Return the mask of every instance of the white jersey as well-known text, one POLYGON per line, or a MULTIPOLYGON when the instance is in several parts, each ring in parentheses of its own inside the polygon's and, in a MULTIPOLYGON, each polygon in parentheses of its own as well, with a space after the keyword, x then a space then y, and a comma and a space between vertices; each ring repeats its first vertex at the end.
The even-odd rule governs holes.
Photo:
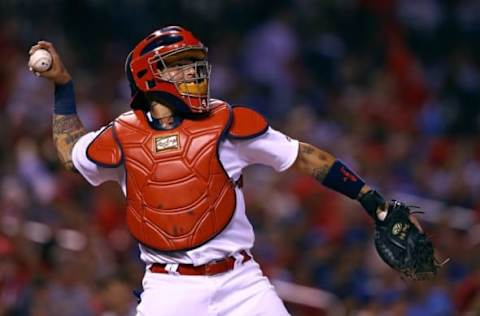
MULTIPOLYGON (((231 221, 223 231, 214 238, 201 246, 191 250, 174 252, 161 252, 140 244, 141 258, 147 265, 153 263, 184 263, 198 265, 204 264, 210 261, 232 255, 242 250, 247 250, 253 248, 254 238, 253 228, 245 213, 245 204, 242 190, 236 186, 236 207, 234 215, 231 221)), ((228 138, 220 143, 219 154, 220 160, 230 178, 237 180, 241 175, 243 169, 249 165, 258 164, 269 166, 280 172, 289 168, 297 158, 299 143, 283 134, 269 127, 266 133, 252 139, 244 140, 234 140, 228 138)), ((126 195, 125 171, 123 166, 116 168, 101 168, 87 158, 86 151, 88 146, 102 130, 98 131, 89 133, 81 137, 74 146, 72 154, 72 159, 76 168, 90 184, 97 186, 106 181, 114 181, 120 184, 122 190, 126 195)))

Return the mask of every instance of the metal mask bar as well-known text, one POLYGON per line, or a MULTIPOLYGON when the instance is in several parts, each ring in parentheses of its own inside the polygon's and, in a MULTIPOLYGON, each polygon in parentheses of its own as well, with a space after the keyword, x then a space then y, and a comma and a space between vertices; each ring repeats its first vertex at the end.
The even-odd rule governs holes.
POLYGON ((194 61, 188 64, 170 67, 166 65, 164 57, 156 55, 148 60, 151 69, 155 79, 172 83, 175 87, 180 95, 185 98, 188 106, 194 110, 202 112, 209 110, 209 97, 210 93, 209 80, 211 72, 211 67, 206 60, 194 61), (169 72, 165 70, 177 72, 175 77, 167 77, 169 72), (192 67, 194 72, 188 72, 192 67), (198 102, 191 102, 194 98, 198 102), (201 104, 198 106, 193 104, 201 104), (182 76, 177 76, 179 73, 182 76))

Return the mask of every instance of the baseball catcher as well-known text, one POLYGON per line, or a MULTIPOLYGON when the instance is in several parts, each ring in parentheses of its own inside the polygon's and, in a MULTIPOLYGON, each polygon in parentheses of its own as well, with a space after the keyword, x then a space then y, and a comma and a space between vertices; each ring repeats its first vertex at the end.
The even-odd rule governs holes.
POLYGON ((375 222, 375 245, 382 259, 405 276, 417 279, 432 278, 439 267, 434 258, 432 244, 413 217, 410 208, 399 202, 386 202, 381 195, 370 187, 344 163, 329 153, 312 145, 295 140, 272 128, 261 114, 246 106, 232 105, 224 101, 211 98, 209 89, 211 66, 208 61, 206 46, 189 31, 179 26, 169 26, 151 33, 137 44, 126 58, 125 70, 132 96, 131 111, 122 114, 97 131, 87 132, 77 115, 73 81, 52 44, 43 40, 31 48, 30 54, 45 48, 52 56, 52 66, 47 70, 37 74, 52 81, 55 87, 55 102, 53 110, 53 137, 60 159, 68 170, 77 171, 90 183, 95 186, 107 181, 117 181, 126 196, 126 222, 131 235, 138 241, 141 259, 146 266, 140 303, 137 308, 137 315, 265 315, 280 316, 289 314, 268 280, 262 274, 250 251, 254 243, 253 229, 246 215, 242 186, 242 170, 250 165, 263 164, 281 172, 291 167, 313 177, 323 185, 360 202, 375 222))

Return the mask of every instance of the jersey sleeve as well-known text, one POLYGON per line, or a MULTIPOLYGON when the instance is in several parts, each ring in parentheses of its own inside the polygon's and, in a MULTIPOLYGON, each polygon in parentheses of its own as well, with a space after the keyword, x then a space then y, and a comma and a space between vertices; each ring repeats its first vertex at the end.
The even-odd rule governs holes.
POLYGON ((284 171, 290 167, 295 161, 298 154, 299 142, 274 129, 269 127, 265 133, 252 139, 235 141, 239 157, 246 165, 259 164, 269 166, 280 172, 284 171))
POLYGON ((123 165, 116 168, 104 168, 91 161, 87 156, 87 149, 90 143, 101 133, 103 129, 83 135, 75 144, 72 151, 72 160, 75 167, 79 172, 88 182, 94 186, 97 186, 107 181, 113 181, 120 182, 121 174, 123 171, 123 165))

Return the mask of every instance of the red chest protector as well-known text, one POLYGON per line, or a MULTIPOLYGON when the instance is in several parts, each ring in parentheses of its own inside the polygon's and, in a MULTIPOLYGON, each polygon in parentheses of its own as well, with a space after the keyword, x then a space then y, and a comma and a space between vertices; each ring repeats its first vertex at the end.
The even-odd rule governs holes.
POLYGON ((86 150, 88 158, 102 167, 116 167, 123 163, 126 171, 127 207, 126 219, 129 230, 138 241, 152 248, 164 251, 173 251, 186 250, 198 247, 216 236, 228 225, 236 209, 235 182, 229 178, 218 157, 219 144, 224 137, 247 138, 258 136, 267 130, 268 124, 262 116, 254 111, 244 107, 231 108, 223 102, 215 101, 217 105, 208 117, 198 120, 184 119, 180 125, 170 130, 156 130, 150 126, 142 110, 131 111, 121 115, 108 127, 102 131, 86 150))

